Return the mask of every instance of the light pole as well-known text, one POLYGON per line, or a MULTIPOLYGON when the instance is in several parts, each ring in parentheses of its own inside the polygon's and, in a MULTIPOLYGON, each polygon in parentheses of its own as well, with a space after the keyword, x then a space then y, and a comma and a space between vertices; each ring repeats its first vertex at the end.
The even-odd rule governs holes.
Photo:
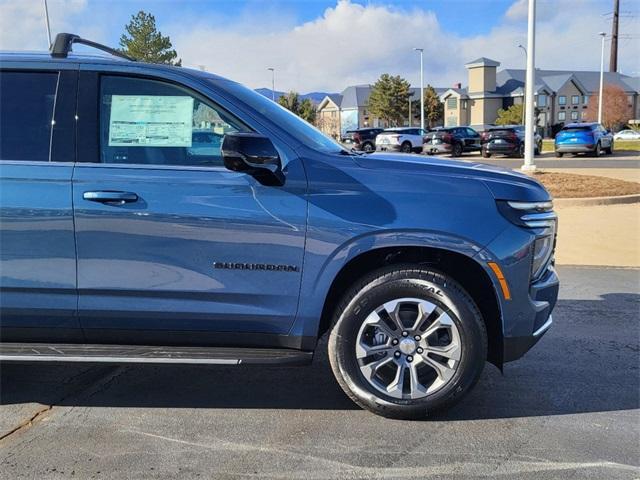
POLYGON ((45 19, 47 32, 48 44, 48 48, 52 47, 51 46, 51 35, 49 18, 47 0, 43 0, 45 19))
POLYGON ((272 99, 275 103, 275 68, 273 67, 268 67, 267 70, 271 71, 272 75, 272 99))
POLYGON ((603 90, 604 68, 604 56, 605 42, 606 32, 600 32, 599 34, 601 37, 601 55, 600 78, 599 90, 598 109, 598 123, 601 124, 602 122, 602 116, 603 94, 603 90))
MULTIPOLYGON (((525 62, 526 64, 527 56, 527 51, 525 47, 521 44, 520 45, 519 43, 518 48, 522 49, 525 55, 525 62)), ((525 123, 525 116, 524 99, 524 95, 523 97, 523 105, 522 120, 523 126, 525 123)))
POLYGON ((528 0, 528 23, 527 54, 527 64, 525 88, 525 148, 524 163, 521 170, 530 171, 535 171, 536 167, 534 163, 534 97, 535 53, 535 0, 528 0))
POLYGON ((424 75, 423 66, 423 56, 424 48, 414 48, 414 51, 418 51, 420 54, 420 105, 421 105, 420 109, 421 117, 420 115, 421 121, 421 128, 423 131, 425 126, 424 123, 424 88, 423 73, 424 75))

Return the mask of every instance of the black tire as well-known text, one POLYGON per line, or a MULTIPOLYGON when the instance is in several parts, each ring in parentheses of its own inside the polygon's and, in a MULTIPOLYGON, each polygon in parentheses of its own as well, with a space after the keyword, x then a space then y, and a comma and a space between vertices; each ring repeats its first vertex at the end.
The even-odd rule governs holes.
POLYGON ((404 153, 412 153, 413 148, 412 147, 411 143, 407 141, 405 141, 401 146, 401 151, 404 153))
POLYGON ((453 144, 451 155, 453 157, 459 157, 461 156, 463 152, 463 148, 461 144, 460 143, 457 143, 453 144))
POLYGON ((563 157, 564 153, 560 152, 557 152, 555 153, 556 157, 561 158, 563 157))
POLYGON ((374 151, 375 149, 372 143, 368 142, 365 142, 362 147, 362 150, 367 153, 370 153, 374 151))
POLYGON ((446 275, 437 271, 409 265, 396 265, 375 271, 358 281, 345 295, 336 307, 328 344, 329 357, 332 369, 340 386, 355 403, 372 412, 389 418, 406 419, 422 419, 435 412, 449 408, 471 390, 478 380, 483 369, 487 354, 487 334, 481 314, 472 299, 459 284, 446 275), (372 311, 390 300, 408 297, 426 300, 445 310, 451 318, 459 332, 461 355, 459 363, 452 377, 439 389, 421 398, 413 399, 394 398, 379 391, 363 376, 355 352, 355 343, 362 323, 372 311))
POLYGON ((524 143, 521 143, 518 149, 518 155, 520 158, 524 158, 525 154, 525 148, 524 143))
POLYGON ((614 148, 614 142, 612 141, 610 145, 607 149, 606 151, 609 155, 613 154, 614 148))
POLYGON ((491 153, 487 152, 486 150, 482 150, 482 157, 485 158, 489 158, 491 157, 491 153))
POLYGON ((592 154, 593 157, 597 157, 596 158, 601 156, 602 150, 600 142, 599 141, 596 145, 595 149, 592 154))

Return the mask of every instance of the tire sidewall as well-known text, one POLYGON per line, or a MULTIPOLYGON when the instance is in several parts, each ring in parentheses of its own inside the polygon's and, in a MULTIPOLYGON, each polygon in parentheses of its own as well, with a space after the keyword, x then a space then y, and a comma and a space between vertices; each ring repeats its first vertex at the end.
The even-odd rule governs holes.
POLYGON ((399 274, 381 282, 371 282, 352 298, 340 316, 330 336, 330 345, 332 366, 342 378, 346 387, 365 407, 387 416, 402 418, 425 417, 429 412, 441 409, 452 404, 475 384, 482 370, 486 357, 486 333, 477 309, 463 291, 449 280, 444 284, 438 280, 443 277, 434 277, 414 270, 410 276, 399 274), (355 344, 361 324, 373 310, 390 300, 407 297, 420 298, 427 300, 448 311, 459 332, 462 349, 462 357, 453 378, 445 385, 435 392, 421 399, 413 400, 398 399, 384 394, 373 387, 365 378, 361 372, 355 355, 355 344))

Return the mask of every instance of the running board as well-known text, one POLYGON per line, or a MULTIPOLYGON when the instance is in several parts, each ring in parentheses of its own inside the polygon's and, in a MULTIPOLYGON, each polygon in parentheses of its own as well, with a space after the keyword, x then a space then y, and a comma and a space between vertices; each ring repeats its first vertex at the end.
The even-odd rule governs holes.
POLYGON ((301 351, 289 349, 210 347, 179 347, 157 346, 81 344, 4 343, 0 343, 0 362, 14 361, 19 362, 71 362, 106 363, 185 364, 238 365, 251 364, 305 365, 311 363, 313 352, 301 351))

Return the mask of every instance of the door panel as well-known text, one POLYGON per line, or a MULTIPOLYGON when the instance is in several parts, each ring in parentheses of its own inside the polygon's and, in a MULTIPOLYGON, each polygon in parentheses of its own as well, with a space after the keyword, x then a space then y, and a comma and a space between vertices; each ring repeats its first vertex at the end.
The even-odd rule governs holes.
POLYGON ((71 185, 74 154, 74 116, 76 71, 37 72, 5 70, 1 73, 0 166, 0 338, 4 341, 74 342, 83 339, 77 316, 76 266, 71 185))
POLYGON ((74 170, 73 189, 78 265, 79 316, 88 341, 103 342, 186 344, 228 343, 232 335, 216 335, 220 332, 287 334, 295 317, 300 286, 306 227, 306 176, 301 162, 288 146, 275 142, 285 166, 286 183, 281 187, 265 187, 249 175, 224 169, 220 149, 225 133, 232 131, 254 131, 249 122, 184 86, 157 79, 83 72, 79 100, 86 121, 80 124, 84 145, 79 149, 80 161, 74 170))
POLYGON ((305 180, 301 162, 293 161, 288 166, 286 187, 264 187, 248 175, 217 169, 206 170, 158 169, 96 165, 77 165, 73 181, 78 260, 79 310, 87 338, 104 342, 106 330, 222 331, 287 333, 295 316, 298 298, 304 246, 306 217, 305 180), (84 193, 97 190, 134 192, 139 200, 119 205, 98 203, 84 198, 84 193), (293 266, 295 271, 279 270, 271 265, 293 266))

